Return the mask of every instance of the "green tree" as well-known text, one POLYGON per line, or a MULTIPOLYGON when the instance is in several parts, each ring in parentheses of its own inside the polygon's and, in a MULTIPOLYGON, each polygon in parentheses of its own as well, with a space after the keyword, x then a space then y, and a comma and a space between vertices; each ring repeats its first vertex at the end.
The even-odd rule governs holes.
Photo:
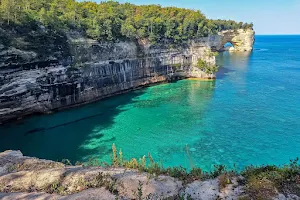
POLYGON ((136 29, 131 22, 127 20, 128 21, 126 21, 122 24, 121 31, 122 35, 123 35, 131 39, 133 39, 137 37, 137 33, 136 35, 137 30, 136 29))
POLYGON ((17 23, 24 26, 35 24, 42 24, 56 31, 61 31, 65 32, 72 29, 84 34, 89 38, 105 41, 112 41, 128 39, 131 40, 148 39, 153 43, 165 40, 178 43, 185 40, 208 36, 224 30, 250 29, 254 28, 252 23, 237 22, 230 20, 212 20, 208 19, 199 11, 192 10, 173 7, 166 7, 164 8, 159 5, 143 5, 139 6, 127 3, 123 4, 113 1, 109 1, 98 3, 86 1, 82 2, 78 2, 74 0, 0 0, 0 22, 8 24, 17 23))
POLYGON ((17 21, 16 20, 17 15, 16 17, 17 11, 16 13, 17 7, 16 0, 1 0, 1 4, 0 7, 2 14, 3 12, 3 16, 4 20, 6 20, 8 25, 11 25, 9 24, 13 21, 17 21))
POLYGON ((218 66, 209 64, 205 61, 201 59, 198 59, 197 64, 196 66, 203 71, 208 74, 213 74, 217 72, 218 70, 218 66))

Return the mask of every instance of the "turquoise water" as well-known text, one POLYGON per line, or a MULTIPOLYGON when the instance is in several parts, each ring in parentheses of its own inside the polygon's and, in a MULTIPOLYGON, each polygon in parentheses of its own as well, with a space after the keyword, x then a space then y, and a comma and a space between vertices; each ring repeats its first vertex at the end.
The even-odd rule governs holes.
POLYGON ((111 98, 96 103, 50 115, 32 117, 19 124, 1 125, 0 130, 0 151, 8 149, 19 149, 26 155, 55 160, 69 159, 73 161, 86 161, 91 158, 95 158, 105 161, 110 161, 111 146, 114 142, 123 152, 126 158, 139 157, 151 153, 155 160, 160 161, 166 166, 200 167, 206 170, 210 170, 214 164, 224 164, 230 167, 236 165, 239 169, 251 164, 257 165, 264 164, 284 164, 300 155, 300 36, 256 36, 255 50, 251 53, 223 53, 218 56, 218 63, 221 67, 216 81, 200 81, 184 80, 173 83, 158 85, 111 98), (45 129, 37 132, 30 130, 45 129))

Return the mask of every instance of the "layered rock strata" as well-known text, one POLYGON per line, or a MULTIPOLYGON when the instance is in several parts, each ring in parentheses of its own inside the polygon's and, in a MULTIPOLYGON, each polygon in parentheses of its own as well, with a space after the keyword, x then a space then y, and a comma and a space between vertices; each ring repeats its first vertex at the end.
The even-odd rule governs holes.
POLYGON ((208 54, 212 50, 220 50, 227 41, 234 43, 236 51, 248 51, 252 50, 254 32, 250 30, 227 31, 207 37, 185 42, 179 45, 174 45, 167 42, 153 45, 146 40, 142 40, 138 42, 127 42, 103 43, 82 37, 79 33, 70 33, 66 36, 55 35, 42 28, 23 35, 15 31, 8 31, 0 28, 0 34, 4 36, 0 41, 0 123, 35 113, 46 113, 56 110, 92 102, 107 97, 152 84, 171 80, 175 78, 198 78, 211 79, 215 78, 215 74, 207 74, 195 66, 198 59, 202 59, 211 64, 215 65, 215 57, 208 54), (10 38, 5 40, 3 38, 10 38))

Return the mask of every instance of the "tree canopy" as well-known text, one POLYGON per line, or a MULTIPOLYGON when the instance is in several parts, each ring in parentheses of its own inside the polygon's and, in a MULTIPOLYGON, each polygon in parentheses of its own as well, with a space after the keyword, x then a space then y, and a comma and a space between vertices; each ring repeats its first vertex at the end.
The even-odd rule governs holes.
POLYGON ((111 41, 124 40, 128 39, 132 40, 148 38, 151 42, 157 42, 165 39, 177 42, 184 40, 207 36, 223 30, 252 29, 253 25, 241 22, 237 22, 230 20, 215 20, 207 19, 200 11, 173 7, 163 7, 159 5, 142 5, 140 6, 127 3, 123 4, 113 1, 108 1, 99 3, 91 2, 78 2, 74 0, 0 0, 0 24, 11 26, 17 25, 28 26, 34 24, 39 24, 52 29, 67 31, 74 30, 81 32, 88 37, 101 41, 111 41))

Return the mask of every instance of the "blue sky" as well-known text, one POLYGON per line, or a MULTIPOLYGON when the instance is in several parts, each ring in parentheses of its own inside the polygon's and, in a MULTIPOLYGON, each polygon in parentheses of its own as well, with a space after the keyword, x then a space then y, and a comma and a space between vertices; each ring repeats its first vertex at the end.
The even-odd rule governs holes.
POLYGON ((200 10, 209 18, 231 19, 239 21, 250 22, 254 22, 254 28, 257 34, 300 34, 300 0, 119 0, 119 2, 128 2, 136 4, 159 4, 163 6, 174 6, 200 10))

